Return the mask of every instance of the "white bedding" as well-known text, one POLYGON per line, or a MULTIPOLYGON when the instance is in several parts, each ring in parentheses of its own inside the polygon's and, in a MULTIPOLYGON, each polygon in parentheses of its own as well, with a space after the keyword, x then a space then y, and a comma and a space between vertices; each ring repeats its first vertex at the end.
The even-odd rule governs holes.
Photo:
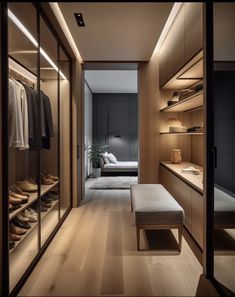
POLYGON ((118 161, 115 165, 114 163, 106 164, 105 164, 103 168, 108 169, 137 169, 138 167, 138 162, 136 161, 118 161))

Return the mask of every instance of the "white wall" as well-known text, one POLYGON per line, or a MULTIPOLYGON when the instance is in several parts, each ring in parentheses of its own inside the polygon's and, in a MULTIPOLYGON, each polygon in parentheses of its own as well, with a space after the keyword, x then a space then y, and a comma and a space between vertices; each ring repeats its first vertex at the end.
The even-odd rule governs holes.
MULTIPOLYGON (((85 81, 84 86, 84 139, 85 149, 86 147, 87 149, 90 140, 92 140, 92 94, 85 81)), ((85 178, 89 176, 89 174, 91 174, 92 165, 89 159, 88 160, 88 155, 86 148, 84 152, 85 156, 85 164, 84 169, 85 171, 84 176, 85 174, 85 178)))

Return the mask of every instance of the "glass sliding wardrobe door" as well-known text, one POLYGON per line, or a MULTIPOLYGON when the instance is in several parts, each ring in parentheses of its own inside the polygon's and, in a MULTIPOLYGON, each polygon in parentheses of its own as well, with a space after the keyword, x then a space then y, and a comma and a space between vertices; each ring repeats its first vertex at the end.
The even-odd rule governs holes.
POLYGON ((220 296, 234 296, 235 292, 235 275, 234 271, 235 263, 235 142, 234 138, 235 116, 235 37, 233 29, 235 25, 235 3, 225 2, 216 3, 207 3, 207 33, 213 34, 213 39, 207 37, 207 49, 212 54, 207 56, 207 134, 208 138, 207 149, 207 205, 208 209, 207 232, 207 246, 208 250, 207 257, 207 275, 216 287, 220 296), (212 32, 208 32, 210 28, 212 32))
POLYGON ((8 106, 8 113, 9 151, 8 170, 9 174, 8 178, 9 184, 8 192, 9 208, 9 271, 10 291, 13 289, 35 257, 38 254, 40 241, 39 236, 39 211, 38 204, 39 182, 39 146, 40 144, 38 135, 39 129, 39 119, 37 112, 39 107, 37 83, 37 65, 38 49, 37 18, 37 12, 34 6, 30 3, 9 3, 8 10, 9 72, 8 83, 9 87, 8 106), (25 18, 25 12, 32 17, 25 18))
POLYGON ((70 62, 68 57, 62 48, 60 47, 59 55, 60 61, 60 68, 61 72, 60 79, 59 83, 60 83, 60 134, 60 216, 62 217, 71 205, 71 172, 70 160, 71 152, 71 145, 70 122, 71 121, 70 114, 70 82, 68 79, 70 76, 70 62))
POLYGON ((59 79, 58 81, 59 74, 58 70, 59 66, 58 51, 58 45, 57 41, 49 29, 44 20, 40 17, 40 42, 42 54, 40 56, 40 94, 42 102, 41 116, 42 124, 41 136, 42 138, 41 163, 41 197, 40 201, 41 219, 41 243, 43 245, 59 221, 59 205, 60 207, 59 186, 59 124, 59 79))
POLYGON ((9 226, 8 248, 6 254, 9 260, 9 270, 4 267, 5 279, 9 280, 9 289, 6 284, 6 296, 8 291, 16 295, 23 281, 25 275, 29 274, 33 266, 33 261, 42 255, 46 243, 50 240, 52 235, 71 207, 71 99, 70 82, 71 64, 70 59, 61 44, 59 38, 53 30, 49 21, 41 12, 41 8, 35 3, 8 3, 8 51, 5 56, 9 61, 6 77, 8 84, 8 97, 5 102, 9 113, 4 115, 9 123, 5 132, 8 138, 8 143, 4 145, 8 153, 6 163, 8 174, 8 182, 4 185, 9 207, 4 212, 8 218, 6 226, 9 226))

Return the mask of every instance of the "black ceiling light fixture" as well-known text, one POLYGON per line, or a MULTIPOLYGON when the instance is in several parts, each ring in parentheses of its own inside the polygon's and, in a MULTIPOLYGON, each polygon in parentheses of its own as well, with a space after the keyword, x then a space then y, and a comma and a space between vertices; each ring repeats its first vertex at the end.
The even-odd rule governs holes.
POLYGON ((75 18, 77 23, 79 27, 85 27, 85 24, 83 18, 82 13, 74 13, 75 18))

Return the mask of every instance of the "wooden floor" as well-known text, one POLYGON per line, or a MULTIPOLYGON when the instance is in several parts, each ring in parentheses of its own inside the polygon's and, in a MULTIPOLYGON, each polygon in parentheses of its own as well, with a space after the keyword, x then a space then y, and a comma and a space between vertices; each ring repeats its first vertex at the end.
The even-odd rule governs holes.
POLYGON ((149 240, 149 245, 158 250, 136 251, 136 235, 133 223, 133 216, 130 211, 129 190, 88 190, 86 198, 78 209, 73 209, 43 257, 21 291, 19 296, 87 296, 91 295, 152 296, 195 296, 202 268, 185 240, 183 240, 181 255, 177 250, 177 243, 171 232, 165 233, 160 231, 160 233, 142 234, 142 247, 146 247, 146 241, 149 240))

